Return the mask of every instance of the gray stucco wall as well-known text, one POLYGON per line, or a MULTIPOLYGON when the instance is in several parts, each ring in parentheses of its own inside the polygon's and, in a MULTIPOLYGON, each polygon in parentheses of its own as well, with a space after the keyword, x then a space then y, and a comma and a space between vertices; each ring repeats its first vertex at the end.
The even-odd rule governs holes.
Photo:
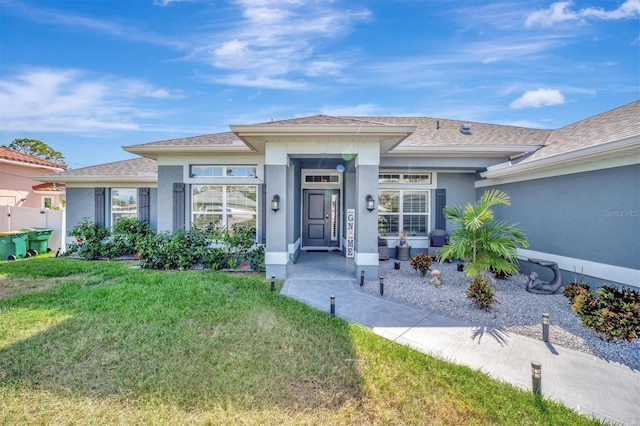
POLYGON ((158 173, 157 204, 157 231, 173 231, 173 210, 172 206, 173 200, 173 183, 178 182, 183 182, 183 166, 158 166, 158 173))
MULTIPOLYGON (((437 185, 439 189, 446 189, 446 205, 450 206, 454 205, 464 207, 468 202, 475 203, 476 191, 475 187, 476 175, 472 173, 447 173, 439 172, 437 175, 437 185)), ((434 211, 431 217, 431 229, 435 229, 435 219, 436 215, 434 211)), ((453 228, 453 224, 447 220, 447 230, 450 234, 453 228)), ((435 208, 435 190, 432 195, 432 208, 435 208)))
MULTIPOLYGON (((640 270, 640 165, 622 167, 502 185, 494 187, 507 193, 511 199, 511 206, 500 206, 495 209, 496 219, 506 219, 517 222, 526 233, 532 250, 640 270)), ((478 198, 486 190, 491 188, 478 188, 478 198)))
POLYGON ((66 207, 66 221, 67 233, 85 217, 87 217, 94 222, 95 218, 95 188, 66 188, 66 198, 67 202, 66 207))

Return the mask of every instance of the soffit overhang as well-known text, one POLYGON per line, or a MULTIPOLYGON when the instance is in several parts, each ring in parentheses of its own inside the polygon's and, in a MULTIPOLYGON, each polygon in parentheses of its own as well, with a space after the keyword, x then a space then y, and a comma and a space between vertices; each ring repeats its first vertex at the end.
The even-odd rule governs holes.
POLYGON ((263 124, 261 125, 230 125, 231 131, 252 150, 259 153, 264 153, 266 144, 272 142, 294 142, 302 144, 317 143, 345 143, 349 144, 360 143, 378 143, 380 147, 380 152, 385 153, 393 149, 403 141, 416 130, 416 126, 374 125, 305 125, 301 124, 295 125, 283 125, 263 124))

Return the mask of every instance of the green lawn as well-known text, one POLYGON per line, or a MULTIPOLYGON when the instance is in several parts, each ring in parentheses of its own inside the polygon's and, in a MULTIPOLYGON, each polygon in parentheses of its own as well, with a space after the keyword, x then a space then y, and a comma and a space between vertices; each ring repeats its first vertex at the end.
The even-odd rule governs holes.
POLYGON ((359 424, 519 424, 599 424, 555 403, 535 398, 532 394, 494 381, 483 374, 441 361, 385 340, 362 327, 348 323, 271 291, 262 276, 231 274, 206 271, 161 272, 132 269, 129 262, 90 262, 70 259, 38 258, 0 263, 0 424, 80 424, 85 425, 128 424, 359 424))

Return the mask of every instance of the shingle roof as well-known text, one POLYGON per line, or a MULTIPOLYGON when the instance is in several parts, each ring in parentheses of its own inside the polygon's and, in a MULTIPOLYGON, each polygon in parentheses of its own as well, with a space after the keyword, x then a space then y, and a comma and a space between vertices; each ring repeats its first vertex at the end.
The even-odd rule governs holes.
POLYGON ((226 132, 220 133, 202 135, 190 137, 171 139, 135 145, 131 145, 136 147, 159 146, 198 146, 221 145, 230 145, 240 143, 242 143, 236 135, 232 132, 226 132))
POLYGON ((418 146, 507 146, 530 145, 542 145, 552 130, 542 130, 511 126, 456 120, 421 117, 394 117, 390 116, 380 117, 365 116, 367 117, 351 117, 363 120, 394 125, 412 125, 417 126, 417 130, 406 139, 403 145, 418 146), (470 134, 466 134, 460 131, 460 127, 464 124, 472 125, 470 134))
POLYGON ((619 107, 585 119, 571 124, 551 132, 545 143, 544 147, 524 159, 521 163, 529 162, 601 144, 640 135, 640 100, 619 107))
POLYGON ((8 160, 9 161, 50 168, 62 170, 66 169, 66 166, 52 162, 44 160, 34 156, 22 153, 15 151, 3 146, 0 146, 0 159, 8 160))
POLYGON ((117 177, 129 177, 146 176, 157 173, 157 161, 143 157, 96 165, 67 171, 55 174, 56 181, 60 181, 60 178, 77 177, 106 177, 110 176, 117 177))
POLYGON ((385 124, 373 121, 368 121, 360 117, 333 116, 323 115, 315 115, 311 116, 301 117, 296 118, 267 122, 257 124, 290 125, 351 125, 355 126, 372 125, 383 125, 385 124))

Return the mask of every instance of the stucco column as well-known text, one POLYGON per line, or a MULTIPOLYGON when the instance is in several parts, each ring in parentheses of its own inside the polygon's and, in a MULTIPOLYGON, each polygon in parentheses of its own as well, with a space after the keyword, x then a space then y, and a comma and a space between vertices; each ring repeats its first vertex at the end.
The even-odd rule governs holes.
POLYGON ((378 164, 357 164, 356 169, 356 212, 355 235, 355 257, 356 277, 360 276, 361 271, 365 271, 365 279, 370 280, 377 279, 379 260, 377 241, 378 241, 378 176, 379 168, 378 164), (371 195, 375 201, 375 206, 374 210, 370 212, 366 207, 366 199, 367 195, 371 195))
POLYGON ((287 229, 288 195, 287 186, 288 166, 285 164, 266 164, 265 169, 266 195, 266 241, 265 254, 266 276, 269 277, 274 276, 279 279, 285 279, 287 274, 287 264, 289 260, 287 245, 287 229), (279 210, 274 212, 271 207, 272 200, 275 195, 279 195, 279 210))

